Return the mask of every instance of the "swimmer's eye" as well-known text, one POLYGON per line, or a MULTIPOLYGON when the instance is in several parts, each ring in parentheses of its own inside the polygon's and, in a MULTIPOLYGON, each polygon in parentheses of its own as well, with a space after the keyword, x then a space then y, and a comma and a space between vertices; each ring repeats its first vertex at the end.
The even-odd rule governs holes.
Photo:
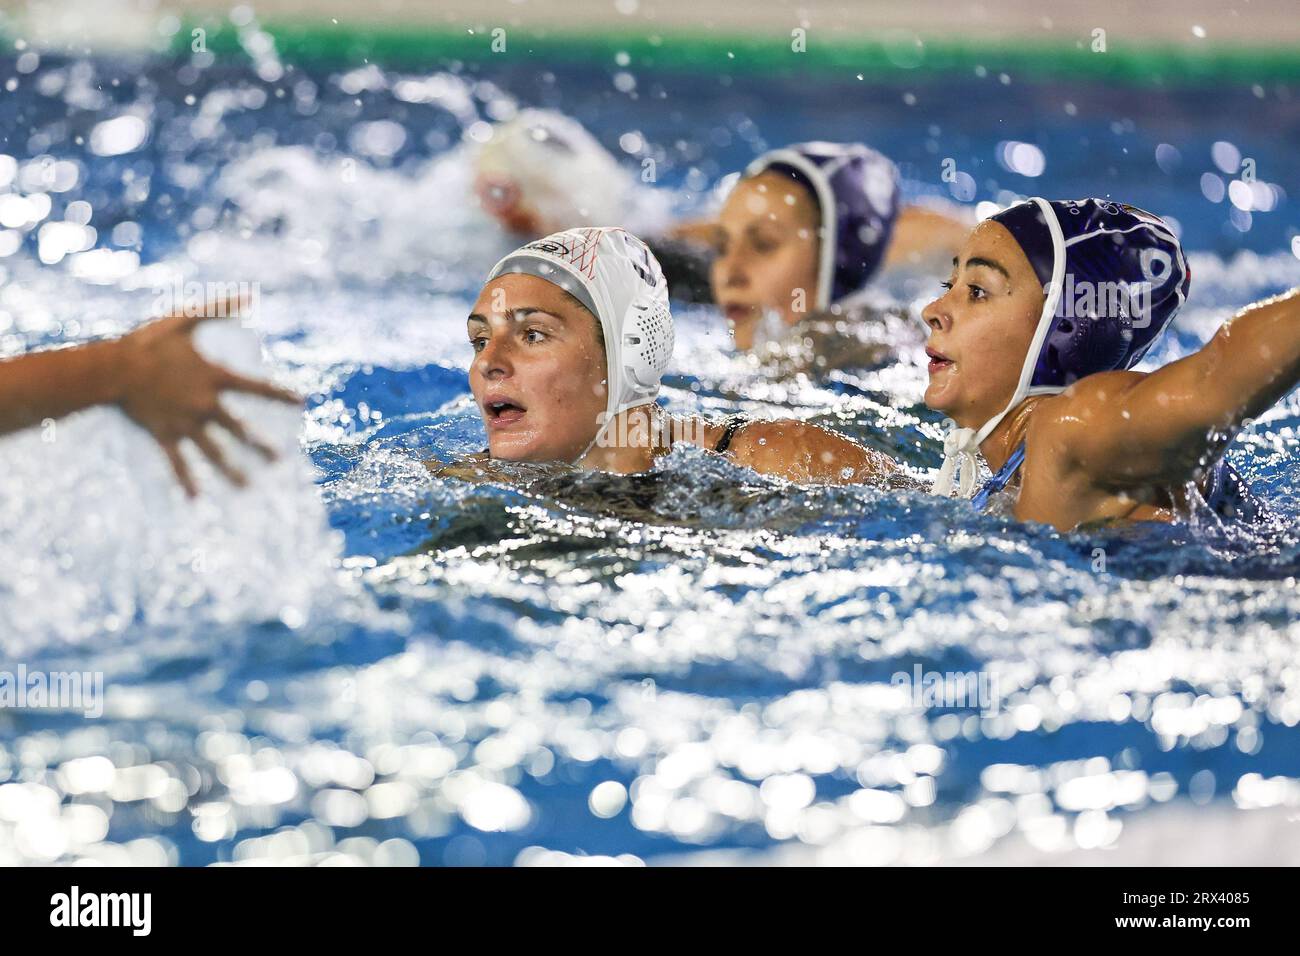
MULTIPOLYGON (((969 298, 975 301, 981 301, 987 297, 988 293, 981 287, 970 282, 967 286, 969 290, 969 298)), ((944 281, 939 284, 945 292, 951 291, 954 287, 953 281, 944 281)))
POLYGON ((538 329, 528 329, 525 333, 525 339, 531 344, 535 344, 546 339, 547 337, 545 333, 538 329))
POLYGON ((469 341, 475 353, 481 352, 485 346, 487 341, 486 337, 478 336, 480 337, 471 337, 469 341))

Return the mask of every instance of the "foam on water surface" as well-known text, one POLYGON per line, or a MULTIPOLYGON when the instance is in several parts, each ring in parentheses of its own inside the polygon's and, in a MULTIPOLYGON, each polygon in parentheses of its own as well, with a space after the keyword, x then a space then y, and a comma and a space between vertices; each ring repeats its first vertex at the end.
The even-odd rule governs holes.
MULTIPOLYGON (((30 657, 63 642, 100 646, 128 642, 137 629, 200 631, 207 625, 254 624, 277 620, 294 629, 304 625, 326 600, 340 546, 314 486, 312 469, 297 446, 302 411, 260 399, 228 397, 225 402, 279 457, 269 465, 238 443, 222 441, 232 463, 252 479, 244 490, 227 483, 189 444, 183 451, 203 492, 197 501, 187 500, 162 452, 150 436, 115 409, 95 408, 0 439, 0 464, 9 481, 0 516, 0 647, 7 657, 30 657)), ((242 373, 268 377, 255 333, 231 319, 202 325, 197 337, 200 350, 213 360, 242 373)))

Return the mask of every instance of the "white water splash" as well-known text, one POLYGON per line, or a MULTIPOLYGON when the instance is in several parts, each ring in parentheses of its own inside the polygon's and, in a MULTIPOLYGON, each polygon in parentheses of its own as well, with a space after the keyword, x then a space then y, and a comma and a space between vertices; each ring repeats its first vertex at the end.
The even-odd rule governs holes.
MULTIPOLYGON (((67 642, 101 645, 125 637, 135 621, 156 628, 198 629, 216 624, 280 621, 294 628, 303 625, 329 600, 334 564, 341 549, 313 484, 312 468, 298 449, 301 410, 260 399, 227 395, 228 408, 280 456, 269 466, 248 450, 228 444, 231 459, 250 477, 249 487, 237 490, 195 454, 188 455, 202 492, 198 501, 187 501, 155 441, 116 409, 98 407, 0 440, 0 466, 8 477, 0 508, 0 653, 17 656, 67 642)), ((197 332, 201 350, 237 371, 269 378, 255 334, 232 321, 208 323, 197 332)))

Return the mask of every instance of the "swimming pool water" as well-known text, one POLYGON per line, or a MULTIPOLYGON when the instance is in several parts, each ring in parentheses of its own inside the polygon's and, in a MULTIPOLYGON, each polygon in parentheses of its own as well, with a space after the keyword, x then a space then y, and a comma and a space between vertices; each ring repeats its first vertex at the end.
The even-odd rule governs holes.
MULTIPOLYGON (((898 159, 911 195, 952 195, 938 173, 945 156, 971 174, 979 202, 1041 190, 1055 197, 1107 193, 1177 218, 1192 257, 1192 299, 1153 363, 1194 349, 1235 307, 1300 283, 1290 159, 1300 142, 1300 107, 1289 85, 1164 91, 919 73, 897 83, 658 73, 618 92, 609 69, 558 65, 540 79, 520 65, 397 73, 302 66, 269 83, 240 62, 0 59, 17 84, 0 102, 2 218, 16 248, 0 260, 0 345, 5 353, 130 328, 174 280, 258 283, 260 356, 251 329, 206 328, 202 347, 240 369, 264 369, 309 396, 302 413, 231 401, 285 456, 239 493, 204 470, 204 500, 186 505, 152 444, 113 411, 98 409, 0 442, 6 477, 0 521, 0 669, 103 671, 104 716, 0 708, 0 861, 539 863, 594 856, 655 862, 695 851, 811 846, 827 860, 878 863, 964 858, 1015 838, 1046 851, 1116 845, 1130 821, 1160 805, 1257 808, 1300 804, 1299 401, 1294 394, 1237 440, 1231 456, 1280 516, 1261 530, 1228 529, 1200 515, 1180 525, 1061 535, 912 492, 866 488, 803 489, 759 477, 696 450, 677 450, 646 476, 562 475, 523 467, 514 486, 432 479, 420 462, 481 449, 485 439, 467 389, 463 316, 485 270, 511 243, 469 203, 464 139, 520 105, 552 105, 580 117, 607 145, 658 158, 662 185, 686 209, 762 148, 804 138, 863 138, 898 159), (929 707, 894 680, 917 672, 983 674, 993 706, 929 707), (1249 214, 1202 192, 1203 174, 1227 183, 1225 144, 1254 161, 1276 208, 1249 214), (1047 163, 1037 179, 1008 172, 995 159, 1006 140, 1037 144, 1047 163), (41 254, 38 194, 51 200, 42 222, 88 220, 96 235, 55 231, 41 254)), ((917 354, 892 368, 791 376, 730 355, 716 314, 679 308, 679 348, 664 396, 672 410, 791 415, 833 425, 922 469, 937 466, 938 420, 918 402, 925 374, 917 354)), ((881 286, 881 303, 913 308, 932 294, 933 280, 898 276, 881 286)))

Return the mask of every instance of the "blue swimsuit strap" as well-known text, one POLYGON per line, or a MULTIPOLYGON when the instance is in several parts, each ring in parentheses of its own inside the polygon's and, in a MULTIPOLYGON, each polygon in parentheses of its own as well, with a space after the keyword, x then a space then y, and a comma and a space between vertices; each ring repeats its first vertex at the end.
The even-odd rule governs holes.
POLYGON ((1268 514, 1267 509, 1254 495, 1244 479, 1225 459, 1220 459, 1213 468, 1203 489, 1203 495, 1208 507, 1222 518, 1250 523, 1258 521, 1268 514))
POLYGON ((1002 491, 1009 483, 1024 462, 1026 449, 1023 441, 1013 452, 999 471, 990 478, 973 498, 972 503, 977 511, 983 511, 987 506, 992 494, 1002 491))

